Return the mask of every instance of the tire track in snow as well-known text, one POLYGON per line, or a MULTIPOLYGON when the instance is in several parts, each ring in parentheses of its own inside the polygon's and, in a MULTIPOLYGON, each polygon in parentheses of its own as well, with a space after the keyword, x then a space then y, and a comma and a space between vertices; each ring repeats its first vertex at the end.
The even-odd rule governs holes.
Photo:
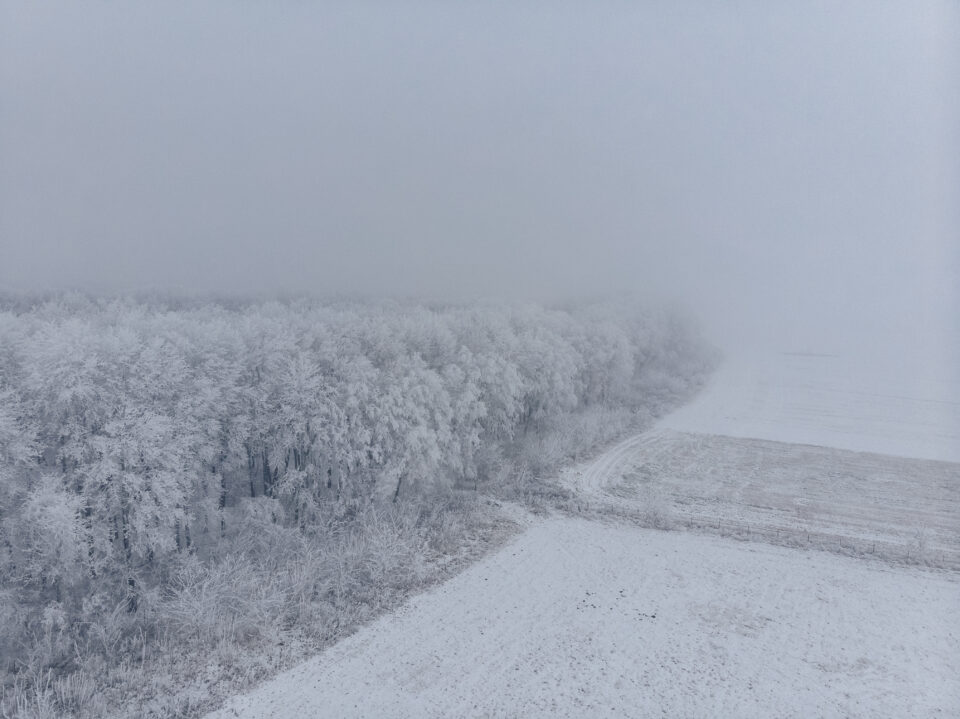
POLYGON ((565 473, 566 484, 584 497, 597 501, 601 508, 618 515, 636 518, 641 525, 685 529, 743 539, 950 568, 960 570, 960 464, 881 455, 805 445, 682 432, 661 428, 625 439, 596 458, 565 473))
POLYGON ((606 489, 623 478, 617 475, 623 468, 636 462, 643 454, 644 449, 660 440, 662 430, 652 430, 624 440, 603 453, 598 457, 586 464, 570 471, 572 488, 584 495, 594 497, 603 494, 606 489))

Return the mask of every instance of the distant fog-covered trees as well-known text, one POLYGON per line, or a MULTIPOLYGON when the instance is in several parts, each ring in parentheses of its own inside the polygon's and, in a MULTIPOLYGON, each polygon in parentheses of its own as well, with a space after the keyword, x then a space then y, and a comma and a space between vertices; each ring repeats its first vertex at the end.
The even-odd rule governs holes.
POLYGON ((0 302, 0 573, 5 597, 24 609, 8 621, 68 621, 120 603, 133 613, 147 594, 171 580, 185 557, 209 558, 251 517, 306 532, 332 512, 347 517, 366 503, 427 499, 441 488, 481 488, 531 441, 591 407, 619 408, 649 418, 688 392, 707 368, 705 351, 674 314, 624 304, 587 306, 564 310, 485 304, 433 307, 392 304, 328 304, 306 301, 223 304, 62 296, 36 303, 0 302))

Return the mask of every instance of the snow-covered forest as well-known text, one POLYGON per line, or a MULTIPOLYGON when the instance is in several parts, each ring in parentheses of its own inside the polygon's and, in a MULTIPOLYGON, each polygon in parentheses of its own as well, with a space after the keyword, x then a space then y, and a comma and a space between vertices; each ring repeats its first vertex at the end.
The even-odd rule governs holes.
POLYGON ((320 643, 379 608, 420 576, 429 554, 453 553, 468 532, 477 497, 533 493, 557 463, 653 418, 691 394, 712 366, 713 356, 676 312, 623 303, 546 308, 535 306, 326 303, 310 300, 240 302, 99 298, 62 294, 41 300, 7 297, 0 306, 0 652, 4 674, 4 711, 48 707, 53 714, 105 712, 109 687, 150 671, 150 660, 228 644, 233 652, 303 624, 320 643))

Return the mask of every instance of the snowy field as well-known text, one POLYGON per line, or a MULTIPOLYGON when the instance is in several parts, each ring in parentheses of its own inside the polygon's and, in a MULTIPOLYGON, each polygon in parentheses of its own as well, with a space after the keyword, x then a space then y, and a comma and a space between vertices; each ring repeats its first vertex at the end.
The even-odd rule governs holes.
POLYGON ((839 358, 779 355, 751 364, 728 364, 699 399, 647 433, 621 443, 587 464, 567 470, 560 479, 615 520, 529 519, 530 527, 505 548, 309 661, 231 703, 210 717, 389 716, 885 717, 960 716, 960 580, 958 552, 960 466, 950 442, 959 437, 952 384, 883 385, 877 375, 849 373, 839 358))
POLYGON ((661 422, 661 426, 681 431, 773 440, 890 455, 960 462, 960 373, 936 366, 924 375, 911 363, 879 362, 874 358, 809 354, 783 353, 728 358, 696 402, 681 408, 661 422))
POLYGON ((457 717, 461 716, 874 717, 934 716, 960 707, 960 652, 956 630, 960 623, 960 585, 954 576, 891 568, 844 557, 716 538, 567 519, 540 522, 496 555, 247 696, 236 699, 215 717, 457 717))
POLYGON ((644 524, 665 528, 692 530, 750 540, 960 570, 960 464, 896 457, 814 446, 658 429, 621 443, 592 463, 564 471, 563 480, 580 494, 598 500, 601 508, 637 518, 644 524))

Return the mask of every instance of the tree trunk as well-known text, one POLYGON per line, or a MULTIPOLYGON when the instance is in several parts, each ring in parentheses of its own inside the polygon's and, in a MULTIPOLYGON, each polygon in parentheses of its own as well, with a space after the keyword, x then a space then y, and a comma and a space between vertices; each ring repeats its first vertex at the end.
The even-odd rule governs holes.
POLYGON ((248 457, 248 470, 250 485, 250 498, 256 498, 255 487, 255 463, 252 452, 249 445, 246 446, 248 457))
POLYGON ((264 492, 264 496, 273 497, 272 486, 273 485, 269 464, 269 457, 268 450, 264 449, 262 453, 262 473, 264 492))
POLYGON ((225 476, 222 472, 220 475, 220 491, 218 503, 218 507, 220 518, 220 533, 221 539, 225 534, 225 510, 227 494, 227 485, 225 476))

